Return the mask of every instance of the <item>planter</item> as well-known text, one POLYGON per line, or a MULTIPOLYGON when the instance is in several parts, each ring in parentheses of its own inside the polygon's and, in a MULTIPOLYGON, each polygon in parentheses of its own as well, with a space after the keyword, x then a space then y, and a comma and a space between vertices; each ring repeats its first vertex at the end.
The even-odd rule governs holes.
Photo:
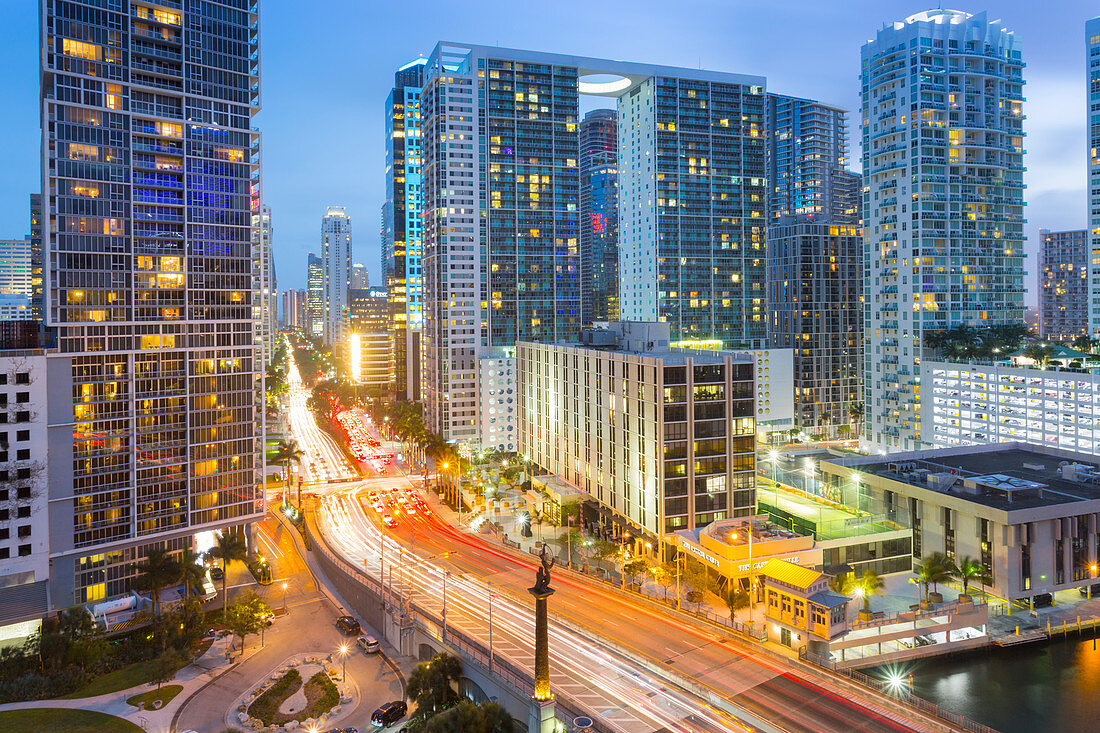
POLYGON ((870 621, 873 617, 873 612, 868 610, 860 609, 858 613, 858 621, 870 621))
POLYGON ((942 593, 936 592, 929 592, 927 602, 934 604, 943 603, 943 598, 942 593))
POLYGON ((970 603, 973 599, 967 594, 960 594, 958 597, 958 603, 962 604, 963 603, 970 603))

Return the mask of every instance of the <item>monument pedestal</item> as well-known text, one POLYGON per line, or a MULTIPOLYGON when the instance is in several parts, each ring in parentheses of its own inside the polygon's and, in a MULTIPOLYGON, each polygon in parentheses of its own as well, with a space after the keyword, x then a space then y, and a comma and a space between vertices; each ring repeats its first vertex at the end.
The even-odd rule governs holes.
POLYGON ((555 733, 557 728, 555 700, 551 699, 543 701, 532 699, 528 723, 528 733, 555 733))

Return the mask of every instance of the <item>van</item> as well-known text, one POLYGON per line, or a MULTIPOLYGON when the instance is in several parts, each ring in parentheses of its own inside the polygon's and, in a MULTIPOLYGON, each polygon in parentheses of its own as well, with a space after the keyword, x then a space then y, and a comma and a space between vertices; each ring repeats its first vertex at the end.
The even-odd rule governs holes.
POLYGON ((372 715, 371 720, 372 725, 376 727, 385 727, 393 724, 405 716, 407 712, 407 705, 404 701, 400 700, 387 703, 378 708, 372 715))
POLYGON ((364 652, 368 654, 373 654, 379 652, 380 647, 377 639, 370 635, 364 635, 358 637, 356 642, 358 647, 364 652))

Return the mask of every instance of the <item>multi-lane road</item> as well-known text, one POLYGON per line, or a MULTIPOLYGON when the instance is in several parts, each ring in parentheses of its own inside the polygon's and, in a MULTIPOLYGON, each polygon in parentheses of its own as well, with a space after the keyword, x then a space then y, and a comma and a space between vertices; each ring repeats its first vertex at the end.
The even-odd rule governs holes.
MULTIPOLYGON (((646 733, 664 730, 691 733, 732 730, 795 731, 895 731, 923 729, 904 724, 888 700, 854 701, 823 680, 809 680, 790 661, 762 654, 758 649, 580 576, 555 571, 551 607, 551 680, 555 691, 622 733, 646 733)), ((446 622, 488 646, 491 638, 493 654, 523 668, 532 669, 534 621, 527 587, 533 582, 536 559, 508 552, 499 545, 451 526, 432 510, 424 511, 415 483, 403 475, 354 480, 353 470, 331 438, 317 428, 302 396, 298 415, 291 414, 291 427, 304 451, 313 459, 313 474, 342 482, 323 494, 317 521, 329 544, 349 561, 378 577, 427 613, 440 618, 446 604, 446 622), (383 513, 394 517, 398 526, 389 529, 382 524, 383 513)), ((305 390, 291 378, 291 393, 305 390)))

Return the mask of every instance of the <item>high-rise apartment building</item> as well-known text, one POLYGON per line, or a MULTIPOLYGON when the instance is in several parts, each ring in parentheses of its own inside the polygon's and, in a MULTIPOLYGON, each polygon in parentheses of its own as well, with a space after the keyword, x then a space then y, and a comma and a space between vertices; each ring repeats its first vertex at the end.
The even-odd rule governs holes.
POLYGON ((30 229, 31 251, 31 293, 32 315, 35 320, 43 323, 43 235, 42 198, 41 194, 30 194, 30 229))
POLYGON ((581 320, 583 324, 618 319, 618 155, 616 111, 611 109, 596 109, 586 114, 579 127, 580 241, 580 260, 581 320))
POLYGON ((802 215, 782 217, 768 227, 768 270, 769 336, 772 347, 794 349, 794 369, 795 425, 810 434, 823 433, 833 437, 840 426, 850 424, 849 408, 862 400, 863 320, 862 297, 863 246, 860 228, 855 225, 829 223, 827 216, 819 220, 802 215))
POLYGON ((394 85, 385 103, 386 149, 386 198, 382 212, 382 279, 390 300, 390 330, 393 340, 395 392, 402 399, 420 401, 420 347, 423 322, 423 287, 421 257, 421 119, 420 98, 426 59, 418 58, 396 71, 394 85))
POLYGON ((323 335, 325 343, 334 345, 341 342, 348 326, 350 314, 350 279, 352 259, 352 222, 343 207, 330 206, 322 219, 321 232, 321 247, 322 251, 324 328, 323 335))
POLYGON ((359 289, 365 289, 369 287, 369 275, 368 270, 365 265, 356 263, 351 266, 349 286, 351 290, 359 289))
POLYGON ((13 240, 0 240, 0 294, 24 296, 29 302, 32 294, 32 241, 29 236, 23 239, 13 240))
POLYGON ((1040 335, 1048 339, 1073 341, 1077 337, 1089 334, 1089 291, 1088 280, 1090 252, 1089 229, 1054 232, 1040 228, 1039 233, 1039 293, 1040 335))
POLYGON ((832 174, 832 193, 834 204, 834 222, 861 226, 863 211, 862 177, 859 173, 842 169, 835 169, 832 174))
POLYGON ((282 328, 294 330, 304 330, 307 324, 306 313, 306 291, 301 289, 297 290, 291 289, 282 292, 282 303, 279 323, 282 328))
POLYGON ((306 302, 307 334, 312 337, 319 337, 323 335, 324 329, 325 308, 324 303, 324 263, 322 258, 310 252, 307 261, 307 279, 306 302))
POLYGON ((762 344, 766 333, 765 260, 764 78, 483 46, 442 43, 429 55, 421 96, 423 251, 425 294, 424 379, 427 424, 448 439, 477 440, 476 358, 480 347, 512 346, 519 340, 553 341, 575 337, 580 326, 579 247, 579 94, 592 94, 618 99, 620 237, 620 315, 633 320, 668 321, 676 338, 715 338, 727 343, 762 344))
POLYGON ((275 338, 277 331, 277 286, 272 238, 273 232, 270 206, 262 205, 258 214, 253 214, 253 228, 255 239, 253 257, 255 294, 253 312, 259 326, 257 338, 263 353, 265 364, 273 358, 275 338))
POLYGON ((1023 181, 1023 64, 1018 39, 997 20, 952 10, 929 10, 886 25, 862 47, 862 139, 865 227, 865 437, 871 447, 886 450, 921 449, 920 420, 921 351, 926 334, 964 324, 975 327, 1024 322, 1023 181))
POLYGON ((1088 209, 1087 226, 1090 231, 1089 290, 1089 330, 1092 338, 1100 338, 1100 15, 1085 22, 1086 79, 1087 193, 1088 209))
POLYGON ((250 125, 260 103, 257 3, 193 0, 160 4, 58 0, 42 3, 41 46, 43 273, 45 323, 57 336, 58 350, 47 353, 45 378, 52 396, 48 408, 51 605, 62 608, 126 592, 145 553, 153 547, 174 551, 191 544, 195 533, 246 525, 263 516, 263 361, 256 344, 252 214, 260 206, 259 135, 250 125))
POLYGON ((851 202, 835 184, 838 172, 844 172, 848 163, 848 110, 813 100, 774 94, 767 94, 767 140, 768 224, 777 223, 781 217, 803 215, 840 224, 859 224, 848 210, 851 202))

